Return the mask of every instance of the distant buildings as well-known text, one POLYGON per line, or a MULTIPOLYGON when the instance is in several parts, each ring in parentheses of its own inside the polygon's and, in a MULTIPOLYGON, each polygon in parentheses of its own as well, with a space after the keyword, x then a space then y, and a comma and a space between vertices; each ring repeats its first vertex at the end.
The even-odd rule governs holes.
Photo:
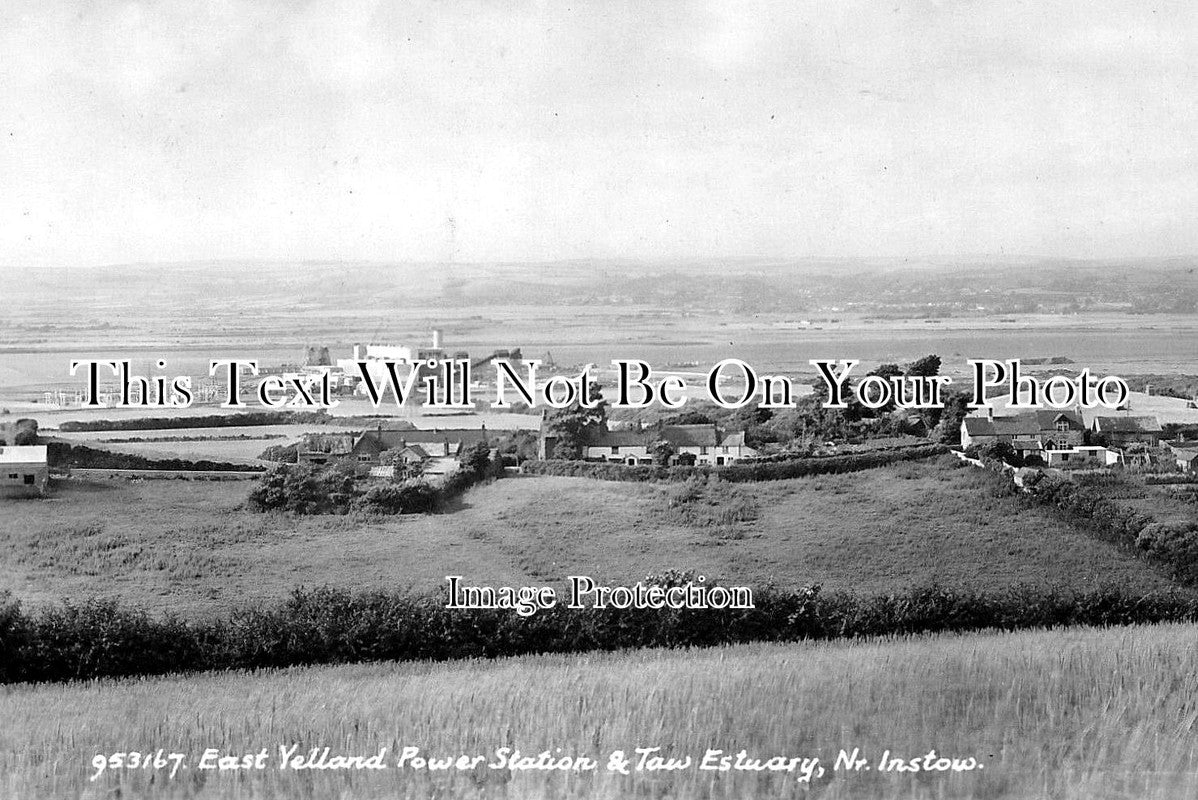
POLYGON ((1040 458, 1046 466, 1062 468, 1081 468, 1110 466, 1116 464, 1144 464, 1153 460, 1149 454, 1124 453, 1127 448, 1136 445, 1152 448, 1160 444, 1164 432, 1157 417, 1149 415, 1104 415, 1092 411, 1039 409, 996 418, 992 412, 985 416, 966 417, 961 424, 961 442, 963 447, 983 447, 1000 443, 1009 444, 1022 459, 1040 458))
POLYGON ((357 433, 308 434, 297 446, 297 461, 302 464, 323 465, 345 459, 356 465, 361 472, 382 475, 388 471, 379 468, 385 466, 401 466, 424 475, 446 475, 458 469, 463 451, 479 442, 491 443, 495 438, 484 427, 477 429, 388 430, 380 428, 357 433), (393 463, 384 466, 384 459, 393 463))
MULTIPOLYGON (((662 425, 636 430, 605 430, 592 432, 583 445, 582 457, 586 460, 633 465, 649 465, 654 463, 655 451, 659 443, 665 442, 670 465, 683 464, 718 466, 729 465, 744 459, 757 456, 757 451, 746 444, 744 432, 725 431, 713 424, 692 425, 662 425)), ((543 435, 540 444, 540 458, 553 458, 554 436, 543 435)))
MULTIPOLYGON (((367 389, 362 377, 360 362, 365 364, 365 370, 375 384, 381 386, 386 385, 390 374, 388 363, 401 366, 396 367, 396 375, 402 379, 406 377, 411 369, 417 370, 416 389, 421 392, 424 379, 438 375, 438 369, 429 366, 430 361, 442 362, 453 361, 454 380, 460 380, 460 368, 457 364, 471 361, 469 353, 462 350, 451 352, 443 347, 441 330, 433 329, 431 346, 413 349, 406 346, 369 344, 364 346, 360 344, 353 345, 352 358, 337 360, 331 369, 334 386, 362 395, 367 394, 367 389)), ((520 350, 497 351, 489 357, 480 361, 476 366, 501 357, 517 361, 521 359, 520 350)))

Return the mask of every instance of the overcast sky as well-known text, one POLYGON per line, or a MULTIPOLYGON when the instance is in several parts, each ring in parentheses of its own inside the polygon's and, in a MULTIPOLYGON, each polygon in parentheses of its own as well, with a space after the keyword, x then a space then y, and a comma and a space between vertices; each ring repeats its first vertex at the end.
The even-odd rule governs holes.
POLYGON ((670 0, 506 2, 146 2, 7 0, 0 7, 0 265, 111 263, 219 258, 477 261, 601 257, 1029 255, 1081 256, 1198 254, 1198 4, 1059 0, 676 2, 670 0))

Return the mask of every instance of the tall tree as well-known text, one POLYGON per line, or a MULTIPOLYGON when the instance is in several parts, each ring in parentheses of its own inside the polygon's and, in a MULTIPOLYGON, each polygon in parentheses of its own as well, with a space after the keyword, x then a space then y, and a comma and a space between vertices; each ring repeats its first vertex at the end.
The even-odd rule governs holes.
POLYGON ((565 408, 556 410, 546 419, 546 434, 557 438, 553 458, 579 458, 587 440, 593 435, 606 429, 607 421, 607 404, 602 395, 602 386, 597 382, 591 382, 587 393, 590 398, 598 398, 599 402, 593 408, 587 408, 582 405, 580 398, 565 408))

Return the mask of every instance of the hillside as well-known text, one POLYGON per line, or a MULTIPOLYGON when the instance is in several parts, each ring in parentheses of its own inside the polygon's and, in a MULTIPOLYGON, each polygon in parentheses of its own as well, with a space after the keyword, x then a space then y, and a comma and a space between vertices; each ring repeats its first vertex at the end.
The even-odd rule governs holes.
POLYGON ((293 519, 252 513, 242 508, 249 484, 176 481, 67 483, 50 499, 7 503, 0 527, 0 586, 28 604, 110 597, 150 608, 196 614, 220 613, 249 602, 282 598, 296 585, 431 590, 455 573, 476 584, 506 585, 561 584, 569 574, 586 574, 601 582, 631 581, 669 569, 688 569, 729 582, 786 586, 814 583, 866 593, 893 591, 935 580, 949 586, 985 589, 1022 583, 1075 590, 1112 582, 1135 591, 1165 590, 1174 585, 1142 561, 1071 528, 1040 509, 1024 508, 1016 498, 995 496, 984 473, 942 461, 904 464, 865 472, 758 484, 699 486, 611 483, 568 478, 512 478, 470 491, 452 514, 364 519, 330 516, 293 519))

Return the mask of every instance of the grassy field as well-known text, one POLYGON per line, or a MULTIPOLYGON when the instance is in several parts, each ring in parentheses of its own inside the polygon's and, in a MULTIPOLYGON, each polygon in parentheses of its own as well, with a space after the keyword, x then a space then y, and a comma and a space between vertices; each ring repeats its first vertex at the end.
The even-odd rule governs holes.
POLYGON ((224 612, 234 605, 283 597, 297 584, 431 590, 450 573, 493 585, 557 584, 570 574, 587 574, 601 581, 630 581, 668 569, 689 569, 730 581, 787 586, 815 583, 867 593, 896 590, 935 579, 947 585, 986 589, 1019 583, 1080 589, 1108 581, 1143 591, 1169 589, 1172 583, 1137 558, 1070 528, 1043 510, 1022 507, 1018 499, 993 496, 982 472, 928 461, 856 473, 758 484, 683 486, 601 482, 568 478, 512 478, 470 491, 453 513, 429 516, 359 518, 334 516, 293 518, 254 514, 242 508, 249 484, 176 481, 65 483, 51 499, 7 502, 0 523, 0 586, 29 604, 108 596, 151 608, 203 614, 224 612))
POLYGON ((454 797, 705 798, 783 797, 862 798, 1161 798, 1193 797, 1198 789, 1198 678, 1191 667, 1198 657, 1198 627, 1147 626, 776 646, 749 646, 698 651, 656 651, 440 664, 382 665, 80 684, 9 687, 0 696, 0 795, 5 797, 380 798, 454 797), (385 748, 383 771, 280 770, 279 746, 330 749, 333 755, 372 756, 385 748), (708 749, 755 758, 819 758, 808 785, 795 773, 699 770, 708 749), (596 760, 597 770, 559 773, 486 768, 501 747, 596 760), (91 783, 95 755, 158 748, 185 755, 186 770, 110 770, 91 783), (971 771, 902 773, 880 770, 882 755, 920 760, 933 749, 939 757, 977 760, 971 771), (434 757, 486 756, 474 769, 434 772, 396 765, 407 746, 434 757), (206 748, 237 756, 268 750, 263 769, 221 773, 199 768, 206 748), (689 767, 669 772, 636 771, 636 748, 657 748, 662 758, 693 759, 689 767), (871 769, 834 769, 839 751, 856 749, 871 769), (627 776, 607 770, 609 754, 621 749, 634 760, 627 776))

